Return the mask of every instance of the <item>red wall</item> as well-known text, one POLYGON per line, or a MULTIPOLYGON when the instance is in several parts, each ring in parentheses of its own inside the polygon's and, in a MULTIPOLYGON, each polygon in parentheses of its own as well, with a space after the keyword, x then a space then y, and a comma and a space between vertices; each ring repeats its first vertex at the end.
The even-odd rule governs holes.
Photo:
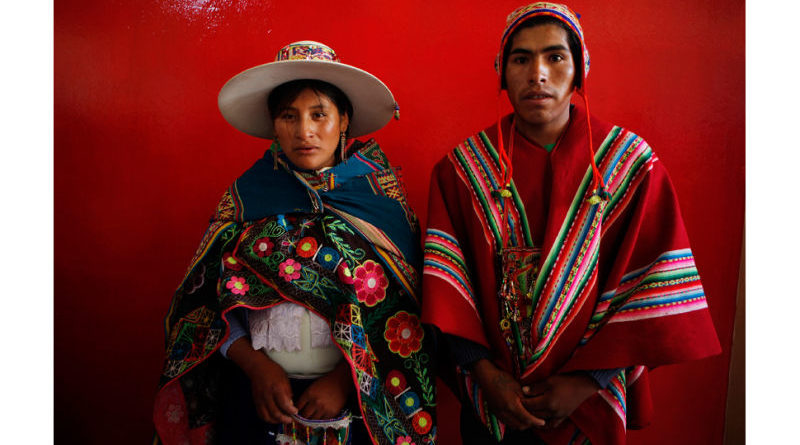
MULTIPOLYGON (((222 190, 263 152, 267 143, 234 131, 216 111, 216 94, 225 81, 240 70, 272 60, 279 46, 301 39, 321 40, 335 48, 344 62, 368 69, 390 86, 401 106, 401 119, 376 134, 394 162, 405 167, 411 202, 424 221, 428 176, 434 163, 460 139, 492 122, 496 115, 496 83, 492 63, 506 16, 520 1, 370 1, 140 0, 63 0, 55 2, 55 434, 60 443, 142 443, 150 439, 153 394, 160 370, 163 339, 162 318, 222 190)), ((744 209, 744 1, 634 0, 609 3, 584 0, 570 4, 581 14, 593 63, 587 86, 594 114, 643 134, 672 173, 724 353, 716 358, 659 369, 652 374, 656 419, 648 429, 629 434, 633 444, 721 444, 744 209)), ((444 393, 440 413, 443 445, 456 444, 455 403, 444 393)))

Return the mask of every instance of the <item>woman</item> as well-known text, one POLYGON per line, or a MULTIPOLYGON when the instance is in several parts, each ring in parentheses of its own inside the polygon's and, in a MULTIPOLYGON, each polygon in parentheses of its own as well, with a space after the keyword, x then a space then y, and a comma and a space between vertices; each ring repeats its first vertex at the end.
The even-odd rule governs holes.
POLYGON ((397 113, 397 106, 387 86, 365 71, 340 63, 332 49, 318 42, 302 41, 282 47, 274 62, 249 69, 232 78, 220 91, 219 108, 228 122, 247 134, 274 140, 268 152, 227 189, 186 275, 174 298, 166 320, 167 354, 154 414, 158 437, 165 443, 272 443, 434 444, 436 436, 432 333, 419 323, 416 295, 420 257, 416 218, 407 204, 398 169, 391 167, 375 141, 347 140, 380 129, 397 113))

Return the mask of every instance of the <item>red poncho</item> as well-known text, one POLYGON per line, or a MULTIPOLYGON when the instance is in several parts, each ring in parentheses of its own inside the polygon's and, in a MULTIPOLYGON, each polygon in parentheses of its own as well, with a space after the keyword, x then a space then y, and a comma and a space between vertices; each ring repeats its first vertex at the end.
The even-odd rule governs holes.
MULTIPOLYGON (((596 160, 611 198, 594 201, 585 111, 573 106, 569 125, 550 153, 518 134, 514 135, 512 196, 504 199, 498 192, 502 187, 496 125, 466 140, 436 165, 431 182, 423 287, 423 321, 437 325, 446 333, 457 335, 489 347, 496 365, 516 376, 524 384, 531 384, 556 373, 578 370, 627 368, 606 388, 588 399, 558 428, 537 431, 547 443, 558 444, 587 438, 593 443, 625 443, 625 430, 646 425, 650 409, 647 369, 660 365, 701 358, 721 352, 671 182, 654 152, 642 138, 624 129, 591 118, 596 160), (503 231, 507 232, 508 242, 502 262, 503 231)), ((499 439, 505 429, 486 408, 476 384, 462 371, 463 396, 475 405, 477 414, 499 439)), ((510 118, 502 119, 502 130, 508 144, 510 118)))

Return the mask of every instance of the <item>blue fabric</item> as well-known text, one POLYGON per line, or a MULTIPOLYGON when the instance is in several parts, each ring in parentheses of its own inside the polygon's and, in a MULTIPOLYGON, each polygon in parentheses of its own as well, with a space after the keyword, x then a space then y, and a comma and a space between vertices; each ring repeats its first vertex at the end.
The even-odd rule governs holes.
MULTIPOLYGON (((326 204, 368 222, 383 231, 395 244, 403 254, 406 261, 411 264, 419 264, 421 257, 421 250, 414 232, 409 226, 405 211, 399 202, 391 198, 376 194, 373 190, 366 176, 382 169, 377 165, 363 160, 359 157, 352 156, 345 162, 340 163, 325 172, 335 176, 335 187, 331 190, 315 190, 308 187, 296 177, 294 172, 280 165, 276 169, 269 149, 265 155, 235 181, 233 188, 238 197, 242 221, 254 221, 268 216, 298 212, 313 213, 315 200, 318 208, 326 204)), ((292 165, 282 153, 281 158, 288 166, 292 165)))
POLYGON ((468 368, 475 362, 481 359, 490 359, 489 349, 482 345, 462 337, 450 334, 444 333, 444 337, 449 349, 451 358, 462 368, 468 368))
POLYGON ((613 378, 620 373, 624 369, 620 368, 621 369, 613 369, 591 370, 587 372, 598 384, 602 389, 606 389, 613 378))
POLYGON ((225 317, 229 324, 230 328, 228 339, 220 346, 220 353, 227 358, 227 352, 231 345, 238 339, 249 335, 249 329, 245 327, 249 326, 248 317, 249 309, 242 307, 238 307, 229 311, 225 316, 225 317))

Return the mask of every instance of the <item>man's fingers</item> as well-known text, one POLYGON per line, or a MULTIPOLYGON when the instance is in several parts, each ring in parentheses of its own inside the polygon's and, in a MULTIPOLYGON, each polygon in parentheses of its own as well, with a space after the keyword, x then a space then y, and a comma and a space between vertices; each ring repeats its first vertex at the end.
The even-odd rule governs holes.
POLYGON ((540 395, 535 397, 524 397, 520 399, 522 404, 527 411, 531 413, 540 412, 551 413, 551 408, 549 405, 549 400, 545 397, 540 395))
POLYGON ((543 394, 549 390, 551 385, 543 381, 541 382, 537 382, 531 385, 526 385, 522 387, 523 392, 525 396, 530 397, 537 396, 543 394))
POLYGON ((517 430, 521 430, 526 428, 524 424, 518 419, 512 411, 501 411, 495 413, 498 419, 499 420, 508 427, 517 430))
POLYGON ((516 404, 512 408, 511 414, 513 415, 522 426, 523 428, 527 428, 533 426, 538 426, 540 427, 545 425, 545 420, 541 418, 535 416, 528 411, 522 403, 520 399, 518 399, 516 404))
POLYGON ((559 414, 559 410, 555 409, 549 397, 540 395, 536 397, 527 397, 520 400, 527 411, 538 418, 545 419, 548 427, 557 427, 566 417, 559 414))
POLYGON ((524 397, 520 398, 520 402, 527 412, 537 417, 544 419, 548 419, 552 417, 554 413, 550 406, 548 401, 545 396, 538 396, 536 397, 524 397))

